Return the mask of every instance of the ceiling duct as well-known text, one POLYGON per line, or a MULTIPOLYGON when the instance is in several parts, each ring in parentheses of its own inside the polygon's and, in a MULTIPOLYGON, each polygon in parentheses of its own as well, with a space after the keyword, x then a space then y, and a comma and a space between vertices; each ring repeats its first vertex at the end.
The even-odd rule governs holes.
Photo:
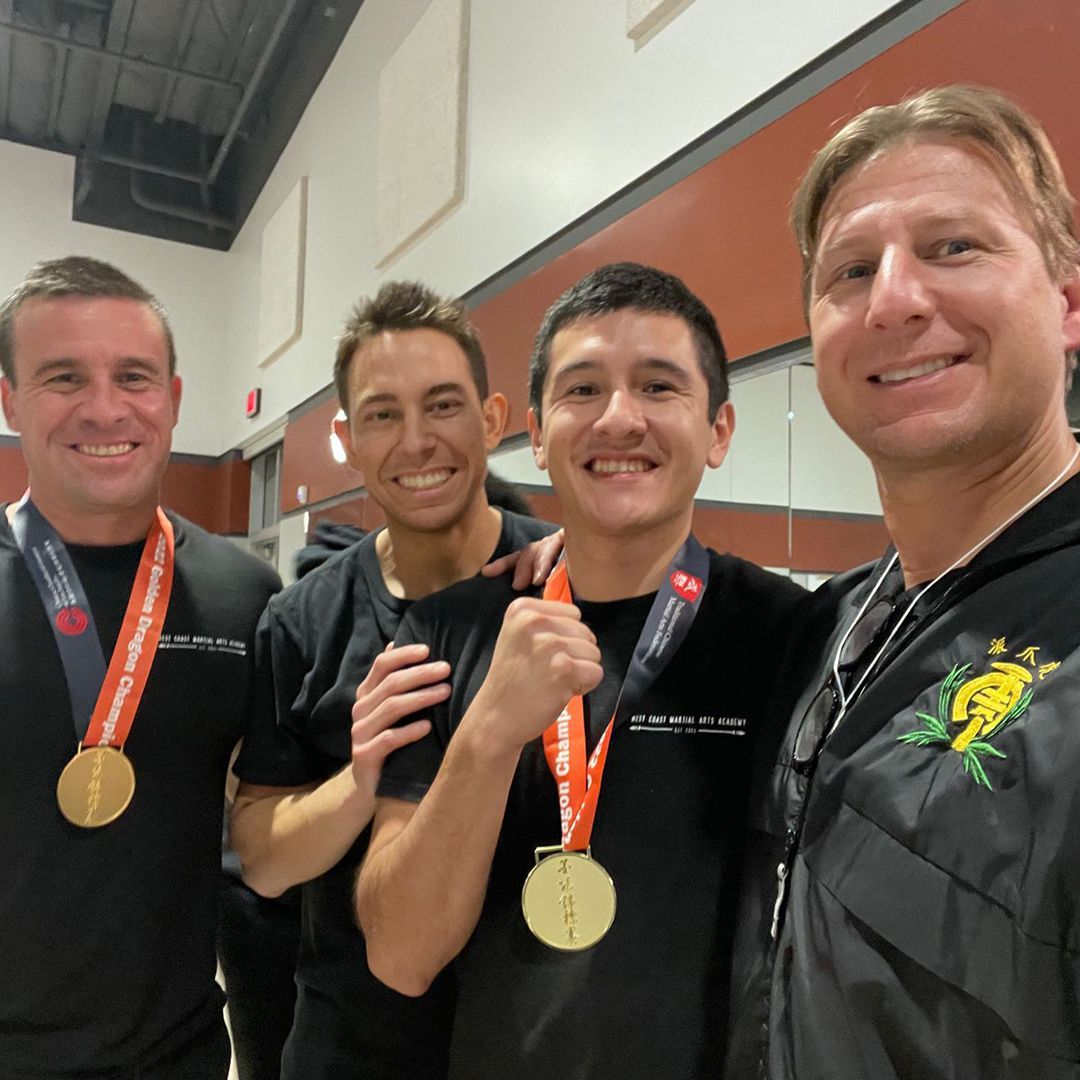
POLYGON ((76 155, 73 219, 223 250, 231 244, 363 1, 325 3, 320 0, 0 0, 0 137, 76 155))

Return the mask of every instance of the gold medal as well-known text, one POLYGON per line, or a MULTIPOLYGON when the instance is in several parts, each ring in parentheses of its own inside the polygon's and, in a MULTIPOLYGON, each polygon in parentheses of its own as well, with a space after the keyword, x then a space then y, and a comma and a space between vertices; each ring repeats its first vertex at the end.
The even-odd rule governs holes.
POLYGON ((72 824, 85 828, 96 828, 113 822, 126 810, 132 799, 135 789, 135 775, 130 760, 119 750, 110 746, 96 746, 86 749, 81 748, 63 770, 57 783, 57 799, 61 813, 72 824))
POLYGON ((612 880, 604 869, 588 852, 566 851, 557 846, 536 848, 536 864, 525 880, 521 901, 525 921, 535 937, 549 947, 564 951, 579 951, 591 947, 604 937, 613 923, 616 910, 616 894, 612 880))

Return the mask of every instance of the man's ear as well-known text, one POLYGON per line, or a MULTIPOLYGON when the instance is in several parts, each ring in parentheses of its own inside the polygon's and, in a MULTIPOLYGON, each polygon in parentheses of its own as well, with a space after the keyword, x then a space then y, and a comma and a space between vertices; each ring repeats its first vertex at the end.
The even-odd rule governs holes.
POLYGON ((527 419, 528 431, 535 464, 541 470, 547 470, 546 453, 543 446, 541 426, 534 409, 530 407, 527 412, 527 419))
POLYGON ((735 414, 732 402, 728 401, 723 403, 718 410, 712 426, 711 441, 706 460, 707 465, 711 468, 718 468, 723 462, 728 452, 735 427, 735 414))
POLYGON ((502 393, 491 393, 482 404, 484 423, 484 431, 485 447, 489 452, 497 448, 504 434, 509 414, 509 408, 507 400, 502 393))
POLYGON ((1064 351, 1068 353, 1080 349, 1080 266, 1067 278, 1060 287, 1064 303, 1063 316, 1063 329, 1064 351))
POLYGON ((171 389, 173 420, 173 428, 178 422, 180 405, 182 396, 182 381, 180 376, 173 376, 171 380, 171 389))
POLYGON ((0 379, 0 401, 2 405, 4 417, 9 427, 16 432, 20 432, 16 400, 17 390, 6 376, 0 379))
POLYGON ((351 468, 362 476, 363 472, 356 460, 355 450, 353 442, 350 422, 347 417, 343 417, 339 415, 332 420, 332 430, 340 442, 346 458, 346 462, 351 468))

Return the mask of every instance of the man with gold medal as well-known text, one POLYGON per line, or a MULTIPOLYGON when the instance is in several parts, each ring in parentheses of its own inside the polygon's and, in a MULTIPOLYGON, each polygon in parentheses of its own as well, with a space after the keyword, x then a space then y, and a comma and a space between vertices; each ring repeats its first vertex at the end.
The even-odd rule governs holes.
POLYGON ((159 301, 121 271, 93 259, 70 257, 37 265, 0 307, 0 389, 6 422, 19 433, 30 489, 0 516, 0 609, 7 645, 0 677, 0 821, 4 821, 0 902, 0 1074, 4 1077, 136 1076, 153 1080, 224 1080, 230 1059, 214 956, 222 799, 229 755, 245 724, 251 693, 251 644, 259 613, 279 581, 267 566, 158 505, 180 399, 172 333, 159 301))
POLYGON ((646 267, 617 263, 591 273, 554 303, 540 329, 530 369, 530 431, 537 464, 548 470, 564 511, 565 555, 539 596, 516 598, 508 578, 465 582, 415 605, 403 623, 397 641, 423 641, 452 671, 449 700, 429 711, 433 732, 386 760, 368 856, 358 882, 358 906, 372 972, 403 994, 419 995, 445 966, 453 964, 458 995, 449 1072, 454 1079, 651 1076, 685 1078, 714 1075, 721 1060, 737 859, 749 750, 771 686, 771 659, 792 628, 805 594, 793 584, 740 560, 706 550, 691 535, 693 498, 704 470, 722 463, 734 427, 722 341, 711 313, 676 277, 646 267), (676 1031, 657 1016, 679 1017, 676 1031))

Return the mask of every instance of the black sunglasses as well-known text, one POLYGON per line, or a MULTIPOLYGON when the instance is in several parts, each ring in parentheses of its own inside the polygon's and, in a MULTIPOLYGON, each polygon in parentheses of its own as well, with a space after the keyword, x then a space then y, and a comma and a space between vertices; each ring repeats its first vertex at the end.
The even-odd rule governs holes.
MULTIPOLYGON (((840 714, 841 699, 835 671, 831 669, 827 682, 813 698, 802 717, 796 737, 792 760, 793 767, 805 776, 810 772, 825 739, 840 714)), ((898 596, 884 596, 871 605, 860 617, 848 633, 835 667, 846 684, 853 670, 876 642, 896 608, 898 596)))

